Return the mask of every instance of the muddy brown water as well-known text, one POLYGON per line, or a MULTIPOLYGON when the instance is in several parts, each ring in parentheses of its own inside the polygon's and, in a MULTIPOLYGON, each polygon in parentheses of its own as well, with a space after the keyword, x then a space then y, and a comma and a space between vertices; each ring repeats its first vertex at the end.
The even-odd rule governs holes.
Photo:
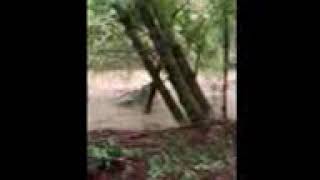
MULTIPOLYGON (((118 105, 119 97, 127 92, 137 89, 150 82, 150 78, 147 73, 143 70, 125 71, 127 70, 112 70, 114 71, 96 72, 89 71, 87 80, 88 86, 88 115, 87 120, 88 130, 111 129, 122 130, 126 129, 135 130, 152 130, 165 129, 174 127, 178 127, 178 125, 174 120, 158 93, 153 104, 152 113, 147 115, 143 113, 143 106, 136 105, 128 107, 123 107, 118 105)), ((221 78, 209 73, 199 73, 198 81, 205 94, 209 100, 217 117, 221 116, 221 78)), ((236 120, 236 72, 232 71, 229 76, 228 105, 228 117, 233 120, 236 120)))

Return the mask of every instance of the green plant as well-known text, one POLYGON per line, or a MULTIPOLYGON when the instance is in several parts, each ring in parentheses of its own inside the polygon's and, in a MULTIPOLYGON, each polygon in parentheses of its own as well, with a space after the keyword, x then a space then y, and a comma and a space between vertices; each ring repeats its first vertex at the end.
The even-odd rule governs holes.
POLYGON ((122 150, 118 147, 113 145, 108 145, 108 144, 106 145, 99 145, 101 146, 89 145, 88 148, 88 157, 94 158, 98 160, 103 162, 103 163, 106 168, 110 168, 111 166, 111 162, 115 159, 123 156, 124 154, 122 150))
MULTIPOLYGON (((230 18, 231 47, 233 47, 231 54, 235 57, 235 29, 236 19, 235 14, 236 10, 235 5, 236 0, 150 0, 150 2, 156 4, 157 9, 154 13, 162 19, 160 25, 168 30, 173 31, 177 39, 184 45, 184 49, 189 53, 189 57, 190 63, 194 64, 195 68, 206 69, 213 71, 220 71, 223 67, 221 51, 223 43, 222 25, 223 9, 227 9, 227 13, 230 18)), ((124 69, 128 67, 136 67, 135 64, 141 67, 140 61, 133 49, 129 38, 125 36, 124 27, 117 22, 115 10, 111 8, 114 1, 123 6, 132 7, 132 0, 88 0, 88 33, 87 37, 88 47, 88 67, 95 70, 116 69, 124 69)))

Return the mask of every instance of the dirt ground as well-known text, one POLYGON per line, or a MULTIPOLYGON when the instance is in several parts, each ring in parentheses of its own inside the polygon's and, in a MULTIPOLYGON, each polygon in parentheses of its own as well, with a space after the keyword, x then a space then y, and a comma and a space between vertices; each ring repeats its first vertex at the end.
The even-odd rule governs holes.
POLYGON ((109 168, 101 170, 102 161, 91 153, 91 155, 88 160, 88 170, 89 180, 97 179, 97 177, 104 177, 104 179, 134 180, 157 179, 162 180, 166 179, 170 180, 185 179, 187 174, 188 179, 210 180, 214 179, 218 180, 230 180, 235 179, 236 172, 235 135, 235 122, 226 122, 225 124, 202 127, 188 127, 157 131, 112 130, 92 131, 88 133, 89 137, 88 141, 91 148, 106 148, 105 143, 112 140, 114 147, 119 147, 122 154, 120 157, 115 157, 110 163, 109 168))
MULTIPOLYGON (((124 129, 135 130, 155 130, 171 128, 178 126, 165 105, 159 94, 158 93, 153 105, 152 113, 148 115, 143 114, 143 106, 121 107, 117 104, 119 97, 127 92, 137 89, 151 81, 150 78, 144 70, 136 70, 132 71, 122 70, 115 70, 96 73, 96 72, 89 71, 87 80, 88 86, 88 114, 87 121, 89 131, 94 130, 105 129, 126 130, 124 129)), ((199 73, 198 81, 205 94, 213 106, 215 113, 218 117, 221 116, 220 106, 221 104, 221 79, 212 74, 204 73, 199 73)), ((236 72, 232 71, 229 76, 228 105, 228 115, 231 120, 236 120, 236 72)))

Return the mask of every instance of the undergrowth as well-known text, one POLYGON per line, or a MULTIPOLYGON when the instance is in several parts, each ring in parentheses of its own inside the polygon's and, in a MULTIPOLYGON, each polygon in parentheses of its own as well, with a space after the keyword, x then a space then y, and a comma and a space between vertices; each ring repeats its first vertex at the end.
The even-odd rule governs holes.
POLYGON ((143 159, 147 162, 148 167, 147 172, 148 179, 153 180, 170 178, 170 179, 193 180, 199 179, 209 173, 213 173, 223 169, 230 165, 230 152, 231 148, 227 138, 216 143, 203 144, 197 145, 191 145, 181 136, 165 136, 166 140, 161 149, 158 153, 151 153, 146 147, 132 148, 124 148, 111 143, 98 144, 90 145, 88 149, 88 156, 105 159, 108 166, 108 160, 122 156, 143 159))

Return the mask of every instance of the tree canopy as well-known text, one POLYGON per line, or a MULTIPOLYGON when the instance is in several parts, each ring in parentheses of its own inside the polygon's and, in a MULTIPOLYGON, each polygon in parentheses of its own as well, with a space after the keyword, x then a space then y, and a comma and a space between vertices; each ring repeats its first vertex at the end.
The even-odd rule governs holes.
MULTIPOLYGON (((178 41, 184 45, 184 49, 188 52, 190 63, 194 63, 198 58, 200 68, 210 67, 211 69, 218 70, 222 70, 222 61, 223 29, 222 22, 224 13, 227 13, 230 21, 231 51, 232 60, 235 60, 235 34, 236 10, 235 1, 230 0, 152 0, 150 2, 155 4, 158 10, 154 12, 156 16, 161 16, 162 22, 159 24, 171 31, 173 31, 178 41)), ((136 53, 133 48, 129 39, 124 34, 124 27, 115 19, 117 18, 116 11, 112 8, 112 4, 117 3, 124 7, 134 6, 131 0, 88 0, 88 37, 88 64, 89 68, 99 69, 116 68, 125 68, 129 66, 140 66, 141 64, 136 53)))

